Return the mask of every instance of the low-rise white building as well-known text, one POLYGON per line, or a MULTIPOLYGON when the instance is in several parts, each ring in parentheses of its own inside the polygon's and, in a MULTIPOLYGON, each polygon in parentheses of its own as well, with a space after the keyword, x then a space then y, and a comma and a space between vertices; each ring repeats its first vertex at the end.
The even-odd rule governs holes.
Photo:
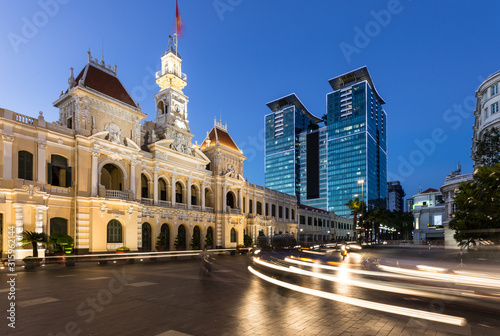
POLYGON ((438 244, 442 244, 444 239, 444 232, 443 221, 445 206, 441 192, 435 189, 430 188, 413 196, 413 204, 412 213, 414 217, 414 231, 413 235, 415 244, 424 244, 429 243, 438 244))

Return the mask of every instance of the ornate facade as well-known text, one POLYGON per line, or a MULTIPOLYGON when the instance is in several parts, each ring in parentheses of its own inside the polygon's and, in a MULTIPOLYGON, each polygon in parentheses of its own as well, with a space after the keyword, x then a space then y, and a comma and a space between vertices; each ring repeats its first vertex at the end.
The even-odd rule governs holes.
MULTIPOLYGON (((72 68, 67 88, 53 104, 59 109, 59 121, 46 122, 41 111, 38 119, 0 108, 2 174, 0 181, 0 218, 2 222, 2 246, 7 246, 7 232, 14 231, 18 234, 25 230, 50 233, 60 231, 74 237, 76 253, 94 253, 112 251, 121 246, 127 246, 133 251, 153 251, 160 232, 165 233, 167 249, 179 245, 187 249, 208 246, 230 248, 243 243, 244 234, 250 235, 254 241, 259 234, 272 235, 279 232, 297 235, 298 217, 298 205, 295 197, 250 183, 243 178, 243 163, 246 158, 227 132, 227 126, 216 123, 200 146, 192 143, 193 135, 190 131, 187 110, 188 97, 182 91, 186 84, 186 76, 181 71, 181 58, 172 42, 161 58, 162 69, 156 75, 160 91, 155 95, 156 109, 154 122, 142 122, 146 117, 117 77, 117 69, 95 59, 89 54, 88 63, 75 78, 72 68)), ((17 259, 30 254, 30 249, 24 249, 18 242, 17 259)))

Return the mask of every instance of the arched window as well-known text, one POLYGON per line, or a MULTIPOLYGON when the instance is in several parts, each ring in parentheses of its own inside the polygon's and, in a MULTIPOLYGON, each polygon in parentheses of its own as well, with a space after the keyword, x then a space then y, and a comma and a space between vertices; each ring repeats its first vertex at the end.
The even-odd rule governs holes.
POLYGON ((163 247, 167 250, 171 249, 170 248, 170 229, 169 225, 165 223, 161 227, 161 232, 164 236, 164 240, 161 245, 157 245, 163 247))
POLYGON ((197 193, 197 189, 195 185, 191 185, 191 204, 194 205, 198 205, 197 193))
POLYGON ((58 217, 54 217, 50 219, 50 228, 49 230, 50 234, 55 233, 53 232, 58 232, 62 234, 67 235, 68 233, 67 223, 67 219, 58 217))
POLYGON ((176 248, 181 249, 185 249, 186 247, 186 229, 184 225, 180 225, 178 229, 178 232, 175 243, 176 248))
POLYGON ((211 190, 207 188, 205 190, 205 206, 208 207, 214 207, 213 196, 213 194, 211 190))
POLYGON ((230 236, 231 243, 233 243, 237 242, 237 236, 236 231, 233 227, 232 229, 231 227, 230 236))
POLYGON ((235 203, 235 197, 233 193, 232 192, 228 192, 226 198, 226 202, 227 206, 231 207, 232 208, 236 208, 235 203))
POLYGON ((51 161, 48 165, 48 184, 55 186, 63 187, 67 187, 71 186, 71 167, 68 167, 68 163, 66 158, 60 155, 52 154, 51 157, 51 161))
POLYGON ((123 175, 121 170, 116 166, 112 164, 107 164, 102 167, 101 173, 101 184, 108 190, 114 190, 123 191, 123 175))
POLYGON ((121 223, 117 220, 113 219, 108 222, 107 229, 107 243, 121 243, 123 242, 122 231, 122 227, 121 223))
POLYGON ((256 212, 258 215, 262 215, 262 203, 259 201, 257 201, 256 206, 256 212))
POLYGON ((179 182, 177 182, 175 186, 176 203, 183 203, 183 191, 182 184, 179 182))
POLYGON ((152 247, 152 241, 151 243, 152 238, 152 234, 151 225, 147 222, 142 225, 142 251, 145 252, 151 251, 152 247))
POLYGON ((18 154, 18 178, 21 179, 29 180, 33 181, 33 156, 34 155, 29 152, 25 151, 19 151, 18 154))
POLYGON ((192 240, 191 245, 194 250, 196 250, 200 249, 201 245, 201 234, 199 226, 195 226, 193 230, 192 240))
POLYGON ((210 225, 207 229, 207 232, 205 238, 205 247, 209 248, 213 248, 213 230, 211 226, 210 225))
POLYGON ((159 179, 158 183, 158 187, 159 191, 160 200, 165 201, 167 201, 167 187, 166 183, 164 179, 159 179))
POLYGON ((149 198, 148 180, 148 179, 145 174, 141 174, 141 198, 149 198))
POLYGON ((160 115, 164 114, 164 106, 163 101, 159 101, 157 105, 157 114, 160 115))

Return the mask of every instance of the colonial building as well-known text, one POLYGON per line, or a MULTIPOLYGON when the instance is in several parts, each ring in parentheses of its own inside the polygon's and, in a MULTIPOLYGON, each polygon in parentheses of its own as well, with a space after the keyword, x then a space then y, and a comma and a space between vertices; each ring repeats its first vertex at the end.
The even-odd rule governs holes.
POLYGON ((299 243, 303 244, 318 243, 325 243, 333 241, 331 240, 340 241, 355 239, 353 228, 353 220, 349 218, 337 215, 333 211, 331 212, 321 209, 299 204, 298 208, 299 212, 298 239, 299 243))
POLYGON ((413 236, 415 244, 421 244, 430 242, 439 244, 443 243, 444 237, 444 232, 443 221, 445 206, 441 192, 432 188, 430 188, 413 196, 413 200, 412 213, 414 217, 414 229, 413 236))
MULTIPOLYGON (((132 98, 117 76, 117 69, 97 60, 88 52, 88 62, 75 77, 71 68, 68 86, 54 103, 59 110, 59 121, 47 123, 41 111, 38 119, 0 108, 1 155, 0 204, 0 218, 2 225, 2 246, 7 246, 9 229, 19 234, 25 230, 50 233, 57 231, 71 235, 75 240, 75 251, 80 254, 112 251, 121 246, 129 247, 133 251, 155 251, 157 238, 162 231, 166 236, 165 248, 197 249, 206 246, 229 248, 242 244, 244 235, 249 235, 255 241, 259 233, 269 236, 280 232, 298 235, 298 205, 295 197, 250 183, 243 176, 244 155, 229 134, 226 126, 216 122, 201 145, 193 144, 188 117, 188 97, 182 92, 187 83, 181 67, 182 58, 178 53, 175 34, 161 58, 161 69, 155 76, 160 91, 155 95, 155 118, 153 122, 142 122, 147 116, 132 98)), ((24 249, 18 242, 17 259, 31 254, 31 248, 24 249)))

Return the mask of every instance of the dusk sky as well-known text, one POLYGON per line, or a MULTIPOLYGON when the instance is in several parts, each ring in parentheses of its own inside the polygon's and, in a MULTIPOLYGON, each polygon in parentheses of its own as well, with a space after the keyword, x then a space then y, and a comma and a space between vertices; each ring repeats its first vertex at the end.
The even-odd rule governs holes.
MULTIPOLYGON (((500 69, 500 45, 498 41, 500 1, 348 1, 178 0, 185 28, 184 35, 179 41, 179 51, 188 80, 184 93, 189 97, 188 116, 194 139, 201 143, 217 117, 227 124, 229 133, 247 157, 243 175, 251 182, 264 185, 264 116, 269 113, 267 102, 294 92, 314 115, 322 117, 326 112, 326 94, 332 91, 327 80, 366 64, 378 91, 386 103, 388 138, 388 181, 400 180, 409 198, 420 189, 440 188, 446 176, 461 163, 463 173, 472 173, 470 153, 476 89, 485 78, 500 69)), ((51 105, 68 86, 69 68, 74 67, 76 76, 87 62, 87 51, 90 47, 93 57, 103 58, 107 64, 117 64, 119 78, 151 121, 154 117, 154 95, 160 89, 154 82, 154 72, 160 69, 160 56, 166 50, 175 15, 175 1, 86 1, 66 0, 10 1, 0 1, 0 107, 33 117, 43 110, 46 121, 57 121, 59 111, 51 105)))

